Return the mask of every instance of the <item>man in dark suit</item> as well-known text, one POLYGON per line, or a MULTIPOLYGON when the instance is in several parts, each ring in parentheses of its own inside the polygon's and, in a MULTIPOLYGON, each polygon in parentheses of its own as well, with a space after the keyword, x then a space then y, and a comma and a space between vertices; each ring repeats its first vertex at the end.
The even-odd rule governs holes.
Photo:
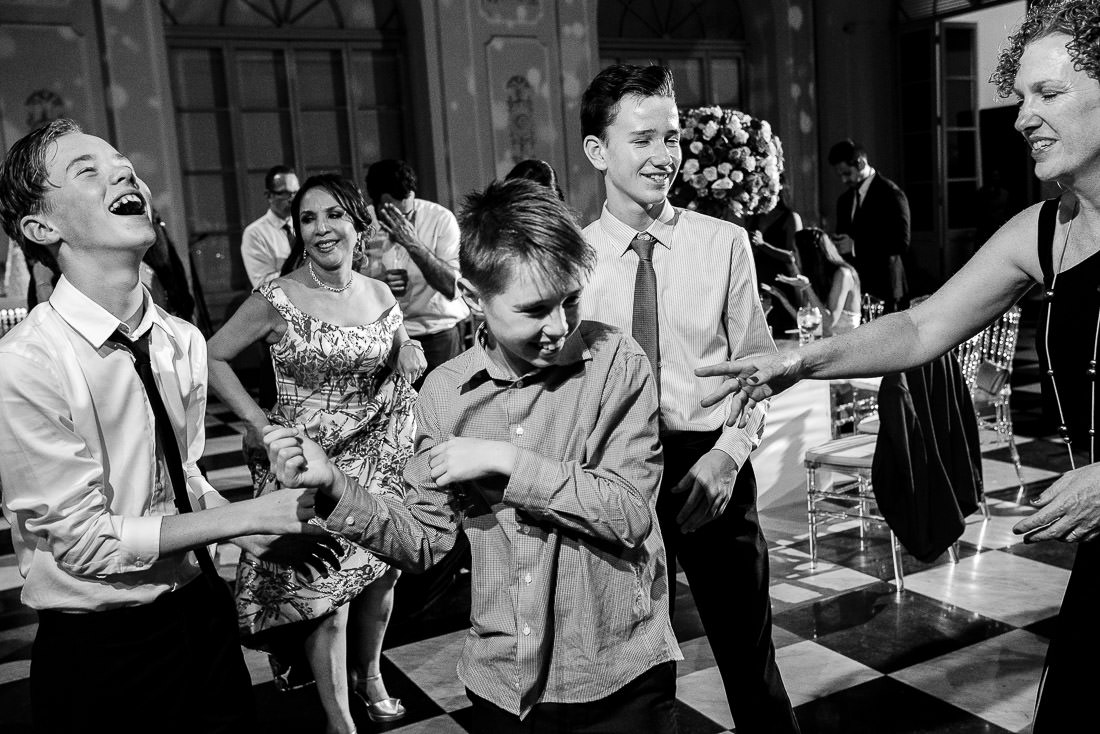
POLYGON ((828 160, 848 189, 838 198, 837 209, 836 243, 841 254, 854 265, 860 277, 862 291, 884 301, 886 311, 894 311, 907 305, 907 285, 903 258, 910 245, 910 211, 906 196, 896 184, 880 174, 869 164, 866 151, 849 138, 831 147, 828 160))

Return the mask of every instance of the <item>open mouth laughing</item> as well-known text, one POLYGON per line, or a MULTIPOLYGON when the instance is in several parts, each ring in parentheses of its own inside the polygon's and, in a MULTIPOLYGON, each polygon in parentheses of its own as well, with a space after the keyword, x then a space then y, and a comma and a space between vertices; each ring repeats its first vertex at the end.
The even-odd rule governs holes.
POLYGON ((146 215, 146 202, 139 192, 127 192, 116 198, 109 206, 109 213, 121 216, 146 215))

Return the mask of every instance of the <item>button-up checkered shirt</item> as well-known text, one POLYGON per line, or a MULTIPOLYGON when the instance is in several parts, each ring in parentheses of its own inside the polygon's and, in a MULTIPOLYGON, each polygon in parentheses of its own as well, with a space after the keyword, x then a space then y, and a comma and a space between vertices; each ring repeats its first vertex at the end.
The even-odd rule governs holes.
POLYGON ((458 667, 459 677, 472 692, 521 717, 539 702, 588 702, 605 698, 657 664, 682 659, 668 616, 669 583, 663 543, 655 516, 655 501, 663 465, 658 436, 656 395, 647 358, 634 341, 604 323, 583 322, 569 338, 555 366, 521 376, 510 374, 490 359, 481 343, 431 373, 416 405, 416 453, 405 469, 407 492, 404 502, 382 495, 346 491, 327 521, 328 526, 412 571, 427 568, 451 550, 459 525, 466 531, 472 552, 471 628, 458 667), (428 449, 451 435, 509 442, 520 450, 512 475, 440 488, 430 479, 428 449))

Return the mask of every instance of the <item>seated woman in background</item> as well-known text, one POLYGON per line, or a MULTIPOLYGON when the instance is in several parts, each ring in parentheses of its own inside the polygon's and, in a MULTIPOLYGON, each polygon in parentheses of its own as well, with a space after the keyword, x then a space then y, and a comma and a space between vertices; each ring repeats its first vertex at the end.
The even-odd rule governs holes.
POLYGON ((795 245, 795 234, 803 228, 801 218, 786 202, 782 190, 779 199, 774 208, 767 213, 749 216, 745 223, 752 247, 758 282, 762 288, 769 291, 774 301, 779 302, 767 318, 775 337, 783 337, 785 332, 795 327, 795 313, 802 304, 802 296, 798 288, 787 285, 778 276, 798 276, 800 266, 795 245))
MULTIPOLYGON (((307 178, 291 205, 291 215, 305 264, 255 290, 209 342, 210 385, 246 424, 245 447, 257 494, 276 488, 262 448, 262 430, 267 424, 300 425, 348 475, 374 492, 403 495, 402 470, 411 451, 415 425, 411 410, 416 396, 411 386, 427 366, 417 342, 408 340, 398 304, 385 284, 353 271, 353 259, 368 235, 372 219, 355 183, 331 173, 307 178), (269 345, 275 369, 278 399, 271 415, 259 409, 228 363, 256 340, 269 345)), ((290 567, 242 554, 237 577, 237 609, 245 645, 272 653, 277 673, 292 678, 286 667, 304 648, 327 719, 326 734, 354 734, 349 691, 360 695, 373 722, 401 719, 406 709, 387 692, 379 670, 382 641, 389 620, 398 571, 367 550, 341 539, 340 569, 323 578, 311 578, 290 567)))
POLYGON ((777 280, 800 289, 805 296, 808 304, 817 306, 822 312, 823 331, 826 336, 849 332, 860 324, 861 310, 861 298, 859 277, 852 265, 845 261, 828 235, 820 228, 813 227, 800 230, 795 237, 796 248, 801 265, 801 275, 793 276, 779 275, 777 280))

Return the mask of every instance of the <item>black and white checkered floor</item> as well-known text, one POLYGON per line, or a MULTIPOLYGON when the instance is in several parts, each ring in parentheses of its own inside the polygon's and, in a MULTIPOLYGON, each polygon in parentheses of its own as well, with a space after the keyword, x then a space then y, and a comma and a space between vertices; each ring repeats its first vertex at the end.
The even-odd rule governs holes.
MULTIPOLYGON (((1063 446, 1050 439, 1039 415, 1038 366, 1033 344, 1034 309, 1027 308, 1013 378, 1013 413, 1026 486, 1021 492, 1006 447, 992 442, 984 453, 984 471, 992 518, 973 515, 962 538, 959 564, 951 564, 946 556, 929 565, 905 555, 905 591, 895 594, 886 534, 873 529, 862 549, 857 525, 834 525, 820 541, 818 564, 810 566, 803 504, 767 510, 761 514, 771 546, 772 589, 778 662, 804 731, 852 734, 859 732, 1018 732, 1028 730, 1044 654, 1072 563, 1073 549, 1058 543, 1022 544, 1009 529, 1028 510, 1026 502, 1068 467, 1063 446)), ((404 699, 408 718, 387 726, 370 722, 362 709, 357 711, 359 731, 457 733, 469 731, 468 703, 454 671, 467 621, 468 577, 460 576, 443 600, 413 623, 396 618, 386 643, 383 671, 391 694, 404 699)), ((37 616, 19 602, 20 579, 5 532, 0 544, 0 731, 21 734, 31 731, 27 675, 37 616)), ((678 668, 681 731, 690 734, 725 732, 734 728, 716 668, 685 583, 680 579, 676 628, 686 659, 678 668)), ((323 716, 314 690, 307 688, 285 693, 276 690, 264 655, 248 653, 265 732, 323 732, 323 716)), ((211 407, 206 465, 211 482, 234 497, 247 495, 248 473, 241 464, 237 426, 221 406, 211 407)), ((218 555, 224 576, 231 579, 235 557, 225 546, 218 555)))

